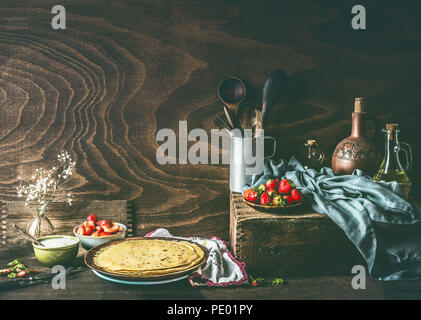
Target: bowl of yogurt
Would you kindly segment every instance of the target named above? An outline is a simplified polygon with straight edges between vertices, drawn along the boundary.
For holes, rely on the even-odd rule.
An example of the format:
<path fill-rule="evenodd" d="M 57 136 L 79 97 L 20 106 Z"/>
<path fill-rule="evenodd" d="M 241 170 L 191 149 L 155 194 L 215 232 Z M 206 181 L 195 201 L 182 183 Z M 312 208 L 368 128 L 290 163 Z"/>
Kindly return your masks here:
<path fill-rule="evenodd" d="M 54 235 L 50 236 L 47 236 L 37 239 L 40 243 L 41 242 L 44 246 L 36 244 L 35 242 L 32 243 L 35 255 L 38 261 L 43 265 L 47 267 L 51 267 L 55 265 L 59 265 L 68 266 L 73 262 L 77 255 L 80 241 L 76 237 L 65 235 Z"/>

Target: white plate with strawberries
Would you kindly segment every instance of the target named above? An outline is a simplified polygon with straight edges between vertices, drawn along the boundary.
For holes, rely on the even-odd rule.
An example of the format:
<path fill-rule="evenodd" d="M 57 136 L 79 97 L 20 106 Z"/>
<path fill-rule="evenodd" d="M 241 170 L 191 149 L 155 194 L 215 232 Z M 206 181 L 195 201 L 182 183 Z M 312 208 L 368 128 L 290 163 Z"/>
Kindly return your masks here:
<path fill-rule="evenodd" d="M 259 208 L 267 210 L 281 210 L 298 206 L 303 204 L 303 197 L 300 191 L 296 187 L 293 181 L 286 179 L 278 180 L 280 179 L 269 179 L 266 183 L 254 188 L 248 189 L 243 192 L 243 201 L 247 204 L 255 208 Z"/>
<path fill-rule="evenodd" d="M 88 250 L 96 246 L 109 241 L 124 239 L 126 234 L 127 229 L 125 225 L 110 220 L 102 219 L 98 219 L 94 214 L 90 214 L 84 222 L 80 225 L 76 226 L 73 230 L 74 235 L 80 240 L 82 247 Z"/>

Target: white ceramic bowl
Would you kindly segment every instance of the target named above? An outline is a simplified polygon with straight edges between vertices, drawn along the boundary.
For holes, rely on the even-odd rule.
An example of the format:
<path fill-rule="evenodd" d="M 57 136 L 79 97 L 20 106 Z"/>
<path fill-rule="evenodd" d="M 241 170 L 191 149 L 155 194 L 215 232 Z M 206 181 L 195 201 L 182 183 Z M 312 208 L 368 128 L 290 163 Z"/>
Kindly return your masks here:
<path fill-rule="evenodd" d="M 118 233 L 112 235 L 95 237 L 91 236 L 86 236 L 78 234 L 77 232 L 78 228 L 83 224 L 76 226 L 73 230 L 73 232 L 76 238 L 80 239 L 80 243 L 84 249 L 88 250 L 96 246 L 110 241 L 124 239 L 126 234 L 127 227 L 124 225 L 120 223 L 115 223 L 118 225 L 122 227 L 124 231 L 116 232 Z"/>

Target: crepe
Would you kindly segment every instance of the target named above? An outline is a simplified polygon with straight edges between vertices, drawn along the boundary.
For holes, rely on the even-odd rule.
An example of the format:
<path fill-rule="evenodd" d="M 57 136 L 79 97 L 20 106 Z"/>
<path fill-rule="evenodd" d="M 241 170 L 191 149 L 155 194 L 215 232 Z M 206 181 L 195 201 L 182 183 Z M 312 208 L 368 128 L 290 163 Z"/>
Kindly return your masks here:
<path fill-rule="evenodd" d="M 106 271 L 114 273 L 125 274 L 132 274 L 144 276 L 165 274 L 186 269 L 198 264 L 203 260 L 204 254 L 203 250 L 195 244 L 187 241 L 179 240 L 142 239 L 136 240 L 129 240 L 110 245 L 98 251 L 94 258 L 94 263 Z"/>

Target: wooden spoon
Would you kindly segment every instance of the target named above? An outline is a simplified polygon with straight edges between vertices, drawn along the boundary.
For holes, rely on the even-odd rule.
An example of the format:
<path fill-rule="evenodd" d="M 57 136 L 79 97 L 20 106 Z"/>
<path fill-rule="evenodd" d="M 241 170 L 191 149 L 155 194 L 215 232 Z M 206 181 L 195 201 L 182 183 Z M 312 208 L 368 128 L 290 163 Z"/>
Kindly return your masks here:
<path fill-rule="evenodd" d="M 234 129 L 233 128 L 224 118 L 224 115 L 222 114 L 217 114 L 216 117 L 217 122 L 225 129 L 230 130 Z"/>
<path fill-rule="evenodd" d="M 217 122 L 221 125 L 223 130 L 224 130 L 231 136 L 233 136 L 233 134 L 231 130 L 234 128 L 224 119 L 224 115 L 222 114 L 217 114 L 216 117 Z"/>
<path fill-rule="evenodd" d="M 262 111 L 258 109 L 256 109 L 256 125 L 254 129 L 254 137 L 258 137 L 261 133 L 261 131 L 263 128 L 263 118 Z"/>
<path fill-rule="evenodd" d="M 236 128 L 237 126 L 237 119 L 234 115 L 232 111 L 226 106 L 224 106 L 224 112 L 227 120 L 229 124 L 232 128 Z"/>
<path fill-rule="evenodd" d="M 15 224 L 13 224 L 13 227 L 25 235 L 30 238 L 38 245 L 45 247 L 45 245 L 29 234 L 24 230 L 19 227 Z"/>
<path fill-rule="evenodd" d="M 246 87 L 243 81 L 239 78 L 235 76 L 230 76 L 220 81 L 217 88 L 217 94 L 219 98 L 225 105 L 229 109 L 228 111 L 224 110 L 228 121 L 232 120 L 231 121 L 235 128 L 236 118 L 239 106 L 245 98 L 246 94 Z"/>
<path fill-rule="evenodd" d="M 262 123 L 261 110 L 258 109 L 251 105 L 248 105 L 244 104 L 239 107 L 237 118 L 239 125 L 241 129 L 251 129 L 256 130 L 256 128 L 262 127 Z"/>

